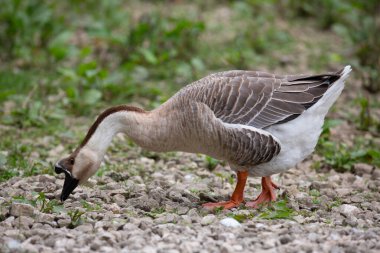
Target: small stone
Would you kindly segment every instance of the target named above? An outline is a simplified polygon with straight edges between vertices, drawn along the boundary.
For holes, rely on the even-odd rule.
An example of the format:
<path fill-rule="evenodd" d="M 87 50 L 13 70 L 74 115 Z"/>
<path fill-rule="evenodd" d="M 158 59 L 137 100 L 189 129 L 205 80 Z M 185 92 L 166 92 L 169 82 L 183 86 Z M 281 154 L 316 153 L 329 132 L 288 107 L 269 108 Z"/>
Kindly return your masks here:
<path fill-rule="evenodd" d="M 212 224 L 216 219 L 216 216 L 212 214 L 211 214 L 204 216 L 201 220 L 201 225 L 203 225 L 203 226 Z"/>
<path fill-rule="evenodd" d="M 65 227 L 69 225 L 70 223 L 71 225 L 71 219 L 59 219 L 57 222 L 58 226 L 62 228 L 63 227 Z"/>
<path fill-rule="evenodd" d="M 301 215 L 297 215 L 292 218 L 298 223 L 303 224 L 305 222 L 305 218 Z"/>
<path fill-rule="evenodd" d="M 179 203 L 183 202 L 183 198 L 180 192 L 176 191 L 170 191 L 167 195 L 168 198 L 176 202 L 181 202 Z"/>
<path fill-rule="evenodd" d="M 349 217 L 345 219 L 344 218 L 343 224 L 345 224 L 349 225 L 353 227 L 356 227 L 358 224 L 358 220 L 355 216 L 351 216 Z"/>
<path fill-rule="evenodd" d="M 374 166 L 368 164 L 362 163 L 358 163 L 354 165 L 354 170 L 355 174 L 360 175 L 358 176 L 363 176 L 365 174 L 371 174 L 374 169 Z"/>
<path fill-rule="evenodd" d="M 192 182 L 194 179 L 194 175 L 192 174 L 188 174 L 184 176 L 185 181 Z"/>
<path fill-rule="evenodd" d="M 375 168 L 372 174 L 372 179 L 380 179 L 380 169 L 379 168 Z"/>
<path fill-rule="evenodd" d="M 199 222 L 200 218 L 199 213 L 198 215 L 197 209 L 193 208 L 194 209 L 189 210 L 187 214 L 191 219 L 193 223 L 195 223 Z"/>
<path fill-rule="evenodd" d="M 237 228 L 237 227 L 241 227 L 242 225 L 235 219 L 231 218 L 227 217 L 229 218 L 225 218 L 220 221 L 220 224 L 224 225 L 222 226 Z"/>
<path fill-rule="evenodd" d="M 119 206 L 121 207 L 125 206 L 125 197 L 121 194 L 114 194 L 116 195 L 112 196 L 113 201 Z"/>
<path fill-rule="evenodd" d="M 342 198 L 346 196 L 351 194 L 352 193 L 352 189 L 350 188 L 338 188 L 334 191 L 336 191 L 339 198 Z"/>
<path fill-rule="evenodd" d="M 37 214 L 36 218 L 36 222 L 43 223 L 49 223 L 54 222 L 55 218 L 55 216 L 51 214 L 41 213 L 41 212 Z"/>
<path fill-rule="evenodd" d="M 256 223 L 255 226 L 257 228 L 266 228 L 266 225 L 262 223 Z"/>
<path fill-rule="evenodd" d="M 34 211 L 35 211 L 34 207 L 28 204 L 23 203 L 19 203 L 13 202 L 11 206 L 11 209 L 10 214 L 13 216 L 28 216 L 30 217 L 34 215 Z"/>
<path fill-rule="evenodd" d="M 33 225 L 34 221 L 34 219 L 30 217 L 24 216 L 18 216 L 13 222 L 13 226 L 17 228 L 29 229 Z"/>
<path fill-rule="evenodd" d="M 360 196 L 356 195 L 355 195 L 350 198 L 350 199 L 352 203 L 360 203 L 364 202 L 364 198 Z"/>
<path fill-rule="evenodd" d="M 50 175 L 44 174 L 45 175 L 40 175 L 39 178 L 39 182 L 47 182 L 54 183 L 56 181 L 56 177 Z"/>
<path fill-rule="evenodd" d="M 19 250 L 21 246 L 21 245 L 20 241 L 13 239 L 11 239 L 6 242 L 6 246 L 11 250 Z"/>
<path fill-rule="evenodd" d="M 182 222 L 185 224 L 191 224 L 192 222 L 192 220 L 190 216 L 186 215 L 181 215 Z"/>
<path fill-rule="evenodd" d="M 292 241 L 292 238 L 289 236 L 285 235 L 285 236 L 280 237 L 280 243 L 282 244 L 286 244 Z"/>
<path fill-rule="evenodd" d="M 182 206 L 182 205 L 178 207 L 177 212 L 179 215 L 183 215 L 187 213 L 189 210 L 190 209 L 186 206 Z"/>
<path fill-rule="evenodd" d="M 84 225 L 80 225 L 74 229 L 80 231 L 84 233 L 91 232 L 93 231 L 93 226 L 90 224 L 82 224 Z"/>
<path fill-rule="evenodd" d="M 178 222 L 179 218 L 179 216 L 175 214 L 170 213 L 165 215 L 164 215 L 156 219 L 155 222 L 158 224 L 175 223 Z"/>
<path fill-rule="evenodd" d="M 355 206 L 346 204 L 344 204 L 339 207 L 339 212 L 346 217 L 349 217 L 357 215 L 360 211 L 360 209 Z"/>
<path fill-rule="evenodd" d="M 121 208 L 115 203 L 113 203 L 107 206 L 108 211 L 109 210 L 113 212 L 111 213 L 118 214 L 119 214 L 121 210 Z"/>
<path fill-rule="evenodd" d="M 311 233 L 309 233 L 307 237 L 308 239 L 309 240 L 313 242 L 317 240 L 318 238 L 318 234 L 317 234 L 313 232 Z"/>
<path fill-rule="evenodd" d="M 129 199 L 127 202 L 127 204 L 148 212 L 155 208 L 159 208 L 159 204 L 155 199 L 149 198 L 145 195 L 138 198 Z"/>

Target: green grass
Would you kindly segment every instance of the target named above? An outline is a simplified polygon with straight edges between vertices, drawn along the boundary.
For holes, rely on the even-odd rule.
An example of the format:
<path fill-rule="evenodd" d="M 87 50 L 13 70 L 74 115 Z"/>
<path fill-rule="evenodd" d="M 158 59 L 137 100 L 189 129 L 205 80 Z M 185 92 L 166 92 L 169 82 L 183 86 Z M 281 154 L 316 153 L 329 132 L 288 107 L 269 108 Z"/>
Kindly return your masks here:
<path fill-rule="evenodd" d="M 69 216 L 71 220 L 70 224 L 67 227 L 72 229 L 82 224 L 84 219 L 83 216 L 86 213 L 78 209 L 74 209 L 76 210 L 69 210 L 67 213 Z"/>
<path fill-rule="evenodd" d="M 270 204 L 269 206 L 264 208 L 264 210 L 260 213 L 259 218 L 271 220 L 276 219 L 292 219 L 296 214 L 296 212 L 292 209 L 287 206 L 287 202 L 286 199 L 284 199 Z"/>

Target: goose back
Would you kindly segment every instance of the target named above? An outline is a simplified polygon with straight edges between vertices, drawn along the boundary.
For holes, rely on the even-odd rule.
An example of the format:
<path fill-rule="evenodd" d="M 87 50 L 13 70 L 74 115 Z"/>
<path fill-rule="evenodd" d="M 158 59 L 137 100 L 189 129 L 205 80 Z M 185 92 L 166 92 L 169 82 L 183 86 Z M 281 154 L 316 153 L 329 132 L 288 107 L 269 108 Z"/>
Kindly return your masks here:
<path fill-rule="evenodd" d="M 234 70 L 213 74 L 199 80 L 181 89 L 173 98 L 174 100 L 181 101 L 191 100 L 204 103 L 213 111 L 216 117 L 226 123 L 246 125 L 261 129 L 264 129 L 273 125 L 284 123 L 296 118 L 317 102 L 334 82 L 340 78 L 342 71 L 334 73 L 319 75 L 276 75 L 263 72 Z"/>

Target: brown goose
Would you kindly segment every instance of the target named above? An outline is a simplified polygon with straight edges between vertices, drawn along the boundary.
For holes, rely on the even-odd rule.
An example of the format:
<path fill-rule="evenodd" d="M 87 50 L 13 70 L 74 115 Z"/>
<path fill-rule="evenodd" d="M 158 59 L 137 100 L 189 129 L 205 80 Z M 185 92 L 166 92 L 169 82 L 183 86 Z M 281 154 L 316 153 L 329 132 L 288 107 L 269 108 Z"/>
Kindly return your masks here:
<path fill-rule="evenodd" d="M 145 111 L 135 107 L 122 105 L 110 108 L 100 114 L 77 149 L 69 156 L 56 163 L 55 171 L 66 175 L 61 197 L 64 202 L 79 183 L 84 182 L 98 170 L 107 149 L 116 133 L 123 132 L 141 147 L 154 151 L 181 151 L 206 154 L 215 158 L 225 160 L 237 174 L 237 184 L 230 200 L 226 202 L 203 204 L 208 207 L 234 208 L 243 202 L 243 192 L 248 175 L 262 177 L 262 191 L 258 198 L 251 202 L 246 202 L 246 206 L 255 207 L 262 203 L 276 200 L 275 191 L 277 187 L 271 180 L 270 175 L 289 169 L 312 153 L 317 143 L 325 116 L 344 88 L 344 82 L 351 70 L 350 65 L 337 72 L 318 75 L 276 75 L 263 72 L 247 71 L 228 71 L 210 75 L 185 87 L 166 102 L 153 111 Z"/>

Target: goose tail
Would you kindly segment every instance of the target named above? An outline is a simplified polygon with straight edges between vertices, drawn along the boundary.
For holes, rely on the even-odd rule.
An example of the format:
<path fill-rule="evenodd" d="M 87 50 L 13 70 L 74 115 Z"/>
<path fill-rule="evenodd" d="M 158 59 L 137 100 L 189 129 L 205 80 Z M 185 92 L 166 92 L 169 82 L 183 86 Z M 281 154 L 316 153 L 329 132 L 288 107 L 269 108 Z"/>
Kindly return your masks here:
<path fill-rule="evenodd" d="M 349 65 L 346 66 L 342 69 L 336 73 L 336 74 L 340 76 L 341 77 L 337 80 L 340 81 L 344 82 L 347 78 L 349 75 L 349 74 L 352 70 L 351 66 Z"/>

